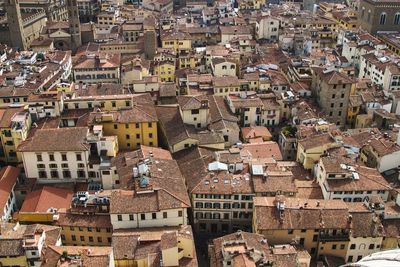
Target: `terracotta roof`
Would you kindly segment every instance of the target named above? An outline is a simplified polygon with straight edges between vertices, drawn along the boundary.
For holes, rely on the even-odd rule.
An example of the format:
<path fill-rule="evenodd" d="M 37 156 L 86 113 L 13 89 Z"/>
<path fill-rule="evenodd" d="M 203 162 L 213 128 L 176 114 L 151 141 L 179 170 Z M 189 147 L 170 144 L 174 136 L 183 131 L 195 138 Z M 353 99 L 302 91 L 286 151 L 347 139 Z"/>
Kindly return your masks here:
<path fill-rule="evenodd" d="M 322 134 L 314 135 L 299 141 L 299 145 L 300 143 L 303 147 L 305 151 L 306 150 L 321 146 L 328 144 L 332 144 L 336 142 L 335 141 L 328 133 L 324 133 Z"/>
<path fill-rule="evenodd" d="M 284 176 L 268 175 L 267 177 L 259 176 L 253 176 L 254 192 L 257 193 L 264 193 L 262 192 L 274 193 L 281 192 L 281 194 L 288 193 L 292 193 L 295 195 L 297 191 L 296 184 L 295 186 L 295 181 L 292 176 Z"/>
<path fill-rule="evenodd" d="M 226 76 L 222 77 L 213 77 L 213 85 L 217 87 L 238 87 L 240 86 L 239 79 L 235 76 Z"/>
<path fill-rule="evenodd" d="M 199 96 L 178 96 L 177 99 L 179 106 L 180 106 L 181 110 L 190 110 L 195 109 L 208 108 L 208 100 L 207 96 L 201 95 Z M 205 102 L 203 101 L 207 102 L 207 106 L 202 106 L 202 101 Z"/>
<path fill-rule="evenodd" d="M 20 107 L 12 107 L 0 108 L 0 128 L 11 128 L 11 122 L 13 117 L 17 114 L 24 111 L 24 107 L 22 106 L 18 106 Z"/>
<path fill-rule="evenodd" d="M 61 258 L 65 250 L 69 256 L 76 256 L 83 266 L 91 267 L 108 266 L 111 264 L 112 258 L 111 256 L 113 252 L 111 247 L 101 247 L 91 246 L 89 247 L 85 246 L 48 246 L 43 256 L 46 260 L 42 262 L 42 267 L 51 267 L 60 265 L 62 263 L 64 264 L 69 261 L 61 261 Z"/>
<path fill-rule="evenodd" d="M 177 233 L 175 232 L 166 232 L 162 234 L 161 239 L 160 247 L 163 251 L 164 250 L 172 248 L 177 247 L 178 243 L 177 237 Z"/>
<path fill-rule="evenodd" d="M 181 115 L 179 111 L 179 107 L 171 106 L 156 106 L 156 110 L 159 120 L 161 128 L 165 131 L 166 138 L 169 145 L 173 145 L 188 139 L 189 137 L 182 119 Z"/>
<path fill-rule="evenodd" d="M 87 127 L 75 127 L 73 128 L 42 129 L 36 131 L 34 135 L 30 138 L 22 142 L 18 147 L 18 151 L 25 152 L 35 152 L 70 151 L 86 151 L 90 148 L 86 140 L 88 129 Z"/>
<path fill-rule="evenodd" d="M 156 149 L 153 155 L 153 162 L 148 166 L 149 170 L 148 176 L 149 182 L 149 186 L 148 193 L 139 191 L 141 190 L 138 183 L 138 179 L 133 178 L 133 167 L 136 167 L 138 162 L 145 157 L 138 155 L 138 151 L 122 153 L 116 159 L 116 163 L 117 172 L 123 188 L 133 188 L 133 191 L 118 190 L 112 192 L 110 202 L 110 213 L 135 213 L 157 211 L 168 209 L 190 207 L 190 202 L 187 193 L 183 178 L 176 161 L 168 158 L 162 153 L 158 153 Z M 157 189 L 152 191 L 152 188 Z"/>
<path fill-rule="evenodd" d="M 285 203 L 282 217 L 276 205 L 277 198 L 271 197 L 254 197 L 254 203 L 255 211 L 257 216 L 255 224 L 259 230 L 288 229 L 349 229 L 348 214 L 349 216 L 348 208 L 343 200 L 319 200 L 292 198 L 286 198 L 279 196 Z"/>
<path fill-rule="evenodd" d="M 246 139 L 256 138 L 257 137 L 261 137 L 265 139 L 269 139 L 273 137 L 272 136 L 268 129 L 269 128 L 267 128 L 263 126 L 252 126 L 250 127 L 245 127 L 241 128 L 242 134 L 242 136 Z"/>
<path fill-rule="evenodd" d="M 21 207 L 20 212 L 47 212 L 49 208 L 55 208 L 57 209 L 66 208 L 66 209 L 70 207 L 73 195 L 73 191 L 66 189 L 59 188 L 48 186 L 44 186 L 42 189 L 28 193 Z"/>
<path fill-rule="evenodd" d="M 6 166 L 8 167 L 3 167 L 0 171 L 0 203 L 1 211 L 0 216 L 3 216 L 4 209 L 10 195 L 17 181 L 18 177 L 20 173 L 20 169 L 17 168 L 12 166 Z"/>
<path fill-rule="evenodd" d="M 55 223 L 56 225 L 61 226 L 87 227 L 89 227 L 96 228 L 94 227 L 103 228 L 110 228 L 112 227 L 111 220 L 110 216 L 108 214 L 106 215 L 92 215 L 78 214 L 74 214 L 68 211 L 59 211 L 59 218 Z"/>
<path fill-rule="evenodd" d="M 348 76 L 344 74 L 337 71 L 331 71 L 327 73 L 325 73 L 321 72 L 320 75 L 324 81 L 325 81 L 329 84 L 351 84 L 356 82 L 353 80 Z"/>
<path fill-rule="evenodd" d="M 352 217 L 352 231 L 351 233 L 353 237 L 374 237 L 383 236 L 384 233 L 383 226 L 379 217 L 375 214 L 372 212 L 369 211 L 365 212 L 353 212 L 351 213 Z"/>
<path fill-rule="evenodd" d="M 266 141 L 268 142 L 259 143 L 243 144 L 243 148 L 240 152 L 242 157 L 250 157 L 253 159 L 259 159 L 272 158 L 276 160 L 283 160 L 281 152 L 277 143 L 273 141 Z"/>

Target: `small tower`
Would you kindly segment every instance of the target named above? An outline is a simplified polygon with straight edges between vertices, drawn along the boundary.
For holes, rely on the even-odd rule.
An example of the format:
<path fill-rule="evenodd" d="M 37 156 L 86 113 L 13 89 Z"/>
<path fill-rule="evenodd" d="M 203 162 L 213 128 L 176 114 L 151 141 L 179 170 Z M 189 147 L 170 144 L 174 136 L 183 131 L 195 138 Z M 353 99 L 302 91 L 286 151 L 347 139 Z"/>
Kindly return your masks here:
<path fill-rule="evenodd" d="M 69 18 L 69 22 L 71 38 L 71 50 L 76 53 L 77 48 L 81 46 L 82 45 L 81 34 L 80 24 L 77 0 L 67 0 L 67 6 Z"/>
<path fill-rule="evenodd" d="M 7 19 L 10 35 L 10 45 L 14 48 L 18 48 L 22 50 L 26 50 L 27 46 L 23 27 L 23 23 L 21 13 L 19 2 L 18 0 L 7 0 L 5 3 L 5 7 L 7 15 Z"/>

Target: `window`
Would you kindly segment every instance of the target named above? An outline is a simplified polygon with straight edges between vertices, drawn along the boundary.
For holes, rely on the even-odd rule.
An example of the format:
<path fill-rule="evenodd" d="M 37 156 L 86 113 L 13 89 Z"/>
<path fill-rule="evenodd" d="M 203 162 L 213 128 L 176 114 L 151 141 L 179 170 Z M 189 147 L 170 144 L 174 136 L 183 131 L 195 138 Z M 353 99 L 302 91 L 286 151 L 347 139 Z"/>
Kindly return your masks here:
<path fill-rule="evenodd" d="M 382 14 L 381 12 L 379 24 L 382 25 L 384 25 L 386 22 L 386 17 L 387 17 L 386 13 L 383 12 Z"/>
<path fill-rule="evenodd" d="M 332 94 L 332 97 L 330 98 L 335 99 L 335 94 Z"/>
<path fill-rule="evenodd" d="M 152 213 L 152 219 L 157 219 L 157 214 L 156 213 Z"/>
<path fill-rule="evenodd" d="M 129 215 L 129 220 L 132 221 L 134 220 L 134 215 L 132 214 Z"/>
<path fill-rule="evenodd" d="M 153 134 L 151 133 L 149 133 L 149 138 L 153 138 Z"/>
<path fill-rule="evenodd" d="M 145 214 L 141 214 L 141 220 L 145 220 Z"/>
<path fill-rule="evenodd" d="M 199 114 L 199 109 L 192 109 L 191 112 L 192 115 L 197 114 Z"/>
<path fill-rule="evenodd" d="M 332 250 L 336 250 L 337 246 L 335 243 L 333 246 L 332 244 Z"/>
<path fill-rule="evenodd" d="M 86 228 L 88 229 L 88 232 L 92 232 L 93 230 L 93 228 L 91 227 Z"/>
<path fill-rule="evenodd" d="M 369 247 L 370 251 L 372 249 L 374 249 L 374 244 L 370 244 Z"/>
<path fill-rule="evenodd" d="M 76 241 L 76 236 L 75 235 L 71 235 L 71 237 L 72 241 Z"/>
<path fill-rule="evenodd" d="M 348 258 L 348 262 L 352 262 L 353 260 L 353 256 L 349 256 Z"/>
<path fill-rule="evenodd" d="M 318 235 L 314 235 L 313 238 L 313 242 L 316 242 L 318 239 Z"/>
<path fill-rule="evenodd" d="M 126 134 L 126 139 L 130 139 L 130 135 L 128 134 Z"/>
<path fill-rule="evenodd" d="M 355 244 L 351 244 L 350 247 L 351 250 L 353 250 L 357 247 L 356 246 Z"/>
<path fill-rule="evenodd" d="M 85 237 L 84 236 L 80 236 L 80 241 L 85 241 Z"/>
<path fill-rule="evenodd" d="M 400 12 L 399 12 L 395 14 L 394 19 L 394 24 L 396 25 L 400 25 Z"/>
<path fill-rule="evenodd" d="M 52 178 L 58 178 L 59 177 L 58 172 L 59 171 L 51 171 L 50 174 Z"/>
<path fill-rule="evenodd" d="M 341 95 L 341 98 L 344 98 L 345 94 L 343 92 Z"/>
<path fill-rule="evenodd" d="M 293 229 L 289 229 L 288 232 L 288 234 L 293 234 Z"/>
<path fill-rule="evenodd" d="M 231 67 L 231 69 L 235 69 L 235 65 L 231 65 L 230 69 Z"/>
<path fill-rule="evenodd" d="M 62 154 L 61 157 L 62 157 L 62 161 L 67 161 L 67 155 L 66 154 Z"/>
<path fill-rule="evenodd" d="M 118 221 L 122 221 L 122 215 L 117 215 Z"/>
<path fill-rule="evenodd" d="M 41 154 L 36 154 L 37 161 L 43 161 L 42 156 Z"/>
<path fill-rule="evenodd" d="M 49 164 L 49 167 L 52 169 L 57 169 L 58 168 L 57 164 Z"/>
<path fill-rule="evenodd" d="M 82 227 L 78 227 L 79 231 L 83 231 L 83 228 Z"/>
<path fill-rule="evenodd" d="M 183 216 L 183 212 L 181 211 L 182 210 L 178 211 L 178 217 L 182 217 Z"/>
<path fill-rule="evenodd" d="M 167 218 L 167 212 L 163 212 L 163 217 L 164 219 Z"/>
<path fill-rule="evenodd" d="M 76 159 L 77 161 L 81 161 L 82 159 L 82 158 L 81 154 L 76 154 Z"/>
<path fill-rule="evenodd" d="M 116 124 L 114 124 L 114 129 L 118 129 L 118 125 Z"/>
<path fill-rule="evenodd" d="M 45 168 L 45 164 L 37 164 L 37 168 L 40 169 L 44 169 Z"/>
<path fill-rule="evenodd" d="M 63 173 L 63 177 L 66 178 L 71 178 L 71 172 L 68 170 L 63 170 L 62 173 Z"/>
<path fill-rule="evenodd" d="M 49 154 L 49 160 L 51 161 L 55 161 L 54 154 Z"/>
<path fill-rule="evenodd" d="M 138 130 L 140 128 L 140 124 L 138 123 L 136 123 L 135 126 Z"/>
<path fill-rule="evenodd" d="M 97 241 L 100 243 L 102 243 L 102 237 L 97 237 Z"/>
<path fill-rule="evenodd" d="M 149 122 L 148 124 L 148 128 L 152 128 L 152 122 Z"/>
<path fill-rule="evenodd" d="M 140 134 L 136 134 L 136 139 L 140 139 Z"/>
<path fill-rule="evenodd" d="M 101 232 L 101 229 L 97 227 L 96 228 L 96 232 Z"/>
<path fill-rule="evenodd" d="M 47 174 L 46 171 L 39 171 L 38 174 L 39 178 L 47 178 Z"/>
<path fill-rule="evenodd" d="M 89 236 L 89 242 L 93 242 L 93 237 L 91 236 Z"/>

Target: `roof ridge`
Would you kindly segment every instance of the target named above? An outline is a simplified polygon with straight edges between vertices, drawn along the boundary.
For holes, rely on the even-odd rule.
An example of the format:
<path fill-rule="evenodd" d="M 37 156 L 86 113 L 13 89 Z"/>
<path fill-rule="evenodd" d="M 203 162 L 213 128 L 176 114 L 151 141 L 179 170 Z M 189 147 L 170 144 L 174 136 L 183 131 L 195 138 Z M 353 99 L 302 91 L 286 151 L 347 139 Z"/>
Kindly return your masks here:
<path fill-rule="evenodd" d="M 1 181 L 6 177 L 9 172 L 11 168 L 11 166 L 7 166 L 6 169 L 0 179 L 0 181 Z"/>
<path fill-rule="evenodd" d="M 164 188 L 160 188 L 160 190 L 164 191 L 173 197 L 177 199 L 183 203 L 184 203 L 188 206 L 190 207 L 191 205 L 190 206 L 190 201 L 189 199 L 189 204 L 184 201 L 179 197 L 173 194 L 168 190 Z M 157 195 L 157 201 L 158 199 L 158 193 Z M 184 182 L 183 178 L 182 181 Z"/>

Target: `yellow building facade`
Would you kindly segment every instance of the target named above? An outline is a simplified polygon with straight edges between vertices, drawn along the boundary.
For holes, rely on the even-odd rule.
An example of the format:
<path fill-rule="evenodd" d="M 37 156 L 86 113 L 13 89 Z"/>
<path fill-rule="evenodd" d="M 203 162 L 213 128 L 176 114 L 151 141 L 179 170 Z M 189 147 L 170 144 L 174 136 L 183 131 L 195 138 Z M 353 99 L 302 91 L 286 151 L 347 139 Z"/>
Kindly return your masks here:
<path fill-rule="evenodd" d="M 31 123 L 31 118 L 28 112 L 24 111 L 23 107 L 11 107 L 4 109 L 0 109 L 1 119 L 0 128 L 1 150 L 0 160 L 9 163 L 18 163 L 22 162 L 21 154 L 17 152 L 17 148 L 21 142 L 27 138 L 30 129 Z"/>
<path fill-rule="evenodd" d="M 162 61 L 160 62 L 155 62 L 153 73 L 153 74 L 158 76 L 160 81 L 163 82 L 174 82 L 175 80 L 175 65 L 173 61 Z"/>

